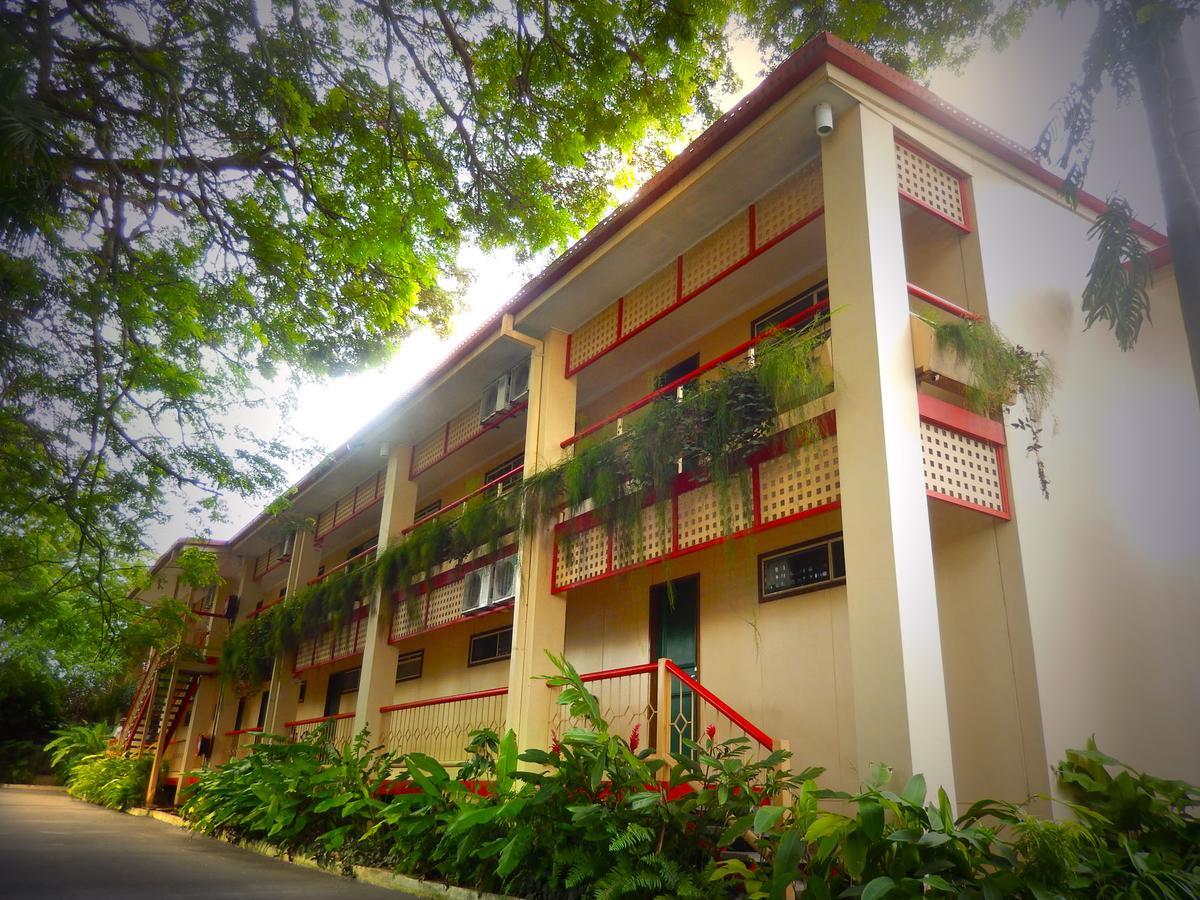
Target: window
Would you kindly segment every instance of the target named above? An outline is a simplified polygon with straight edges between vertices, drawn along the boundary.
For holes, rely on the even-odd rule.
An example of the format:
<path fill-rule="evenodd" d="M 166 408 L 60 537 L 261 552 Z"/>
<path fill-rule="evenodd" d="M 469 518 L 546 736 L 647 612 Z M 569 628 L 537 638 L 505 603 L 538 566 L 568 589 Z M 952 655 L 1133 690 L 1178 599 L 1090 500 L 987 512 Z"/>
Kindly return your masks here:
<path fill-rule="evenodd" d="M 256 723 L 256 727 L 260 729 L 264 728 L 266 722 L 270 691 L 268 690 L 262 692 L 260 700 L 260 705 Z"/>
<path fill-rule="evenodd" d="M 434 500 L 417 510 L 414 517 L 414 521 L 419 521 L 441 510 L 442 504 L 440 498 Z"/>
<path fill-rule="evenodd" d="M 753 321 L 751 325 L 751 336 L 756 337 L 820 303 L 829 299 L 829 291 L 827 282 L 822 282 L 815 286 L 790 299 L 763 316 Z M 815 316 L 797 323 L 800 328 L 806 328 L 820 317 Z"/>
<path fill-rule="evenodd" d="M 302 703 L 305 701 L 307 689 L 307 680 L 302 680 L 299 684 L 297 703 Z"/>
<path fill-rule="evenodd" d="M 398 658 L 395 681 L 399 682 L 418 679 L 422 676 L 423 662 L 423 649 L 407 653 L 400 654 Z"/>
<path fill-rule="evenodd" d="M 488 484 L 507 474 L 517 467 L 523 465 L 524 459 L 524 451 L 486 471 L 484 477 L 484 484 Z M 504 479 L 487 493 L 492 496 L 498 496 L 508 491 L 511 487 L 520 482 L 523 474 L 518 472 Z"/>
<path fill-rule="evenodd" d="M 475 665 L 509 658 L 511 654 L 512 634 L 512 626 L 507 627 L 471 636 L 469 650 L 468 665 Z"/>
<path fill-rule="evenodd" d="M 844 582 L 846 577 L 843 540 L 840 534 L 771 552 L 759 556 L 759 602 L 763 602 L 823 588 Z"/>
<path fill-rule="evenodd" d="M 657 390 L 695 371 L 699 366 L 699 354 L 696 353 L 672 366 L 659 374 L 654 381 L 654 388 Z M 696 382 L 687 382 L 682 386 L 686 390 L 690 390 Z"/>
<path fill-rule="evenodd" d="M 361 673 L 361 668 L 356 668 L 337 672 L 331 673 L 328 680 L 323 715 L 328 716 L 337 715 L 340 711 L 341 699 L 344 694 L 358 691 Z"/>
<path fill-rule="evenodd" d="M 236 731 L 240 731 L 242 728 L 245 709 L 246 697 L 239 697 L 237 708 L 235 714 L 234 724 L 232 730 Z"/>

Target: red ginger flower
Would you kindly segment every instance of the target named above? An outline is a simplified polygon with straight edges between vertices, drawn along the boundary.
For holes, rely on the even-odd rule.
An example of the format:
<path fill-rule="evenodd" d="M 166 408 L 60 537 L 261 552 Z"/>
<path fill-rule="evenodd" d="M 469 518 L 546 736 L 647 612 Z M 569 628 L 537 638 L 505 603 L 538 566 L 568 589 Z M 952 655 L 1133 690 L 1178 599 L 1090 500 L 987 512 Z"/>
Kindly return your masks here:
<path fill-rule="evenodd" d="M 706 734 L 709 741 L 714 741 L 715 739 L 716 729 L 715 724 L 709 724 L 706 729 Z"/>
<path fill-rule="evenodd" d="M 552 736 L 551 753 L 557 756 L 561 751 L 561 746 L 557 734 L 553 732 Z"/>
<path fill-rule="evenodd" d="M 629 746 L 632 751 L 636 751 L 640 742 L 640 722 L 633 727 L 633 729 L 629 741 Z"/>

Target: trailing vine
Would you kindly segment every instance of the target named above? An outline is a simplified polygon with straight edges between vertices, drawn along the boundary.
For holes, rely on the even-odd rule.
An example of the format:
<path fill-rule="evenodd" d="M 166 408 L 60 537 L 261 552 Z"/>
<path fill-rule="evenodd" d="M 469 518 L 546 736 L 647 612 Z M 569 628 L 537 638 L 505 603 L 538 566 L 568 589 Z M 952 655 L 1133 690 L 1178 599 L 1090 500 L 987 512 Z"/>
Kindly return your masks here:
<path fill-rule="evenodd" d="M 401 596 L 411 614 L 422 584 L 428 589 L 436 566 L 465 560 L 481 548 L 492 553 L 515 530 L 530 534 L 556 520 L 563 510 L 578 510 L 589 504 L 597 520 L 623 537 L 632 537 L 640 545 L 644 538 L 640 517 L 648 499 L 669 497 L 679 475 L 680 460 L 686 460 L 690 476 L 712 483 L 718 491 L 722 528 L 730 532 L 734 519 L 734 488 L 739 491 L 738 503 L 748 504 L 750 487 L 747 475 L 750 458 L 777 439 L 792 447 L 817 435 L 815 423 L 780 428 L 780 417 L 824 396 L 829 390 L 829 375 L 816 354 L 829 335 L 822 322 L 806 331 L 782 333 L 759 344 L 753 365 L 745 360 L 717 367 L 702 381 L 698 378 L 680 400 L 670 396 L 651 402 L 626 421 L 620 435 L 613 426 L 576 445 L 572 457 L 534 473 L 499 496 L 478 496 L 464 504 L 458 518 L 439 516 L 423 522 L 372 560 L 305 588 L 232 631 L 220 658 L 223 676 L 246 685 L 268 679 L 275 655 L 348 620 L 356 602 L 376 590 Z M 660 538 L 669 527 L 664 503 L 657 504 Z"/>
<path fill-rule="evenodd" d="M 1034 458 L 1043 497 L 1048 499 L 1050 483 L 1042 455 L 1043 418 L 1057 384 L 1054 368 L 1045 351 L 1032 351 L 1008 341 L 991 322 L 958 320 L 933 324 L 937 345 L 954 353 L 958 360 L 969 367 L 973 383 L 965 386 L 965 396 L 969 409 L 981 415 L 996 417 L 1012 412 L 1019 397 L 1026 413 L 1010 419 L 1012 427 L 1026 432 L 1030 438 L 1025 452 Z"/>

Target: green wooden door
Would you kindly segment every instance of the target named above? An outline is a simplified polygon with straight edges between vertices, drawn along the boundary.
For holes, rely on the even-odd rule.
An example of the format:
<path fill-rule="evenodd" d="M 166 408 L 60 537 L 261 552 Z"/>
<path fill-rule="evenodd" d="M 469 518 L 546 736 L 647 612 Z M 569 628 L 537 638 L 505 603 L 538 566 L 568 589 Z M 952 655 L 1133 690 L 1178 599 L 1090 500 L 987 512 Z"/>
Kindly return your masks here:
<path fill-rule="evenodd" d="M 651 588 L 651 618 L 652 626 L 651 645 L 652 661 L 663 657 L 671 659 L 681 670 L 694 677 L 697 673 L 698 649 L 698 619 L 699 577 L 694 576 L 670 582 L 670 590 L 667 584 L 657 585 Z M 670 721 L 671 751 L 677 754 L 683 750 L 682 739 L 695 740 L 697 728 L 697 705 L 693 690 L 673 680 L 671 688 Z"/>

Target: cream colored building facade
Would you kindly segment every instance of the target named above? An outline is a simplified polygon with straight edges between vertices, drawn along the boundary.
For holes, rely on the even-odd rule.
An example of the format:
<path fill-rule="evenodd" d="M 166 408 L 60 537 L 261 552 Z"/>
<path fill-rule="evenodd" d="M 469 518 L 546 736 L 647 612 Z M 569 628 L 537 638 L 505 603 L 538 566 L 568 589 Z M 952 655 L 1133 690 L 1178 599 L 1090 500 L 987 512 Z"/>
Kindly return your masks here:
<path fill-rule="evenodd" d="M 669 503 L 669 539 L 648 528 L 636 544 L 579 519 L 569 551 L 555 528 L 469 560 L 448 562 L 417 601 L 372 595 L 343 627 L 277 660 L 271 681 L 236 691 L 202 671 L 183 716 L 170 711 L 172 667 L 143 679 L 125 733 L 131 743 L 141 720 L 178 720 L 161 766 L 169 779 L 244 751 L 262 732 L 297 736 L 327 720 L 339 740 L 365 727 L 386 745 L 458 761 L 471 728 L 515 729 L 523 745 L 546 745 L 563 723 L 545 684 L 549 653 L 566 656 L 591 682 L 618 727 L 640 726 L 663 745 L 711 724 L 764 746 L 787 742 L 799 763 L 826 765 L 828 786 L 851 790 L 876 760 L 942 785 L 963 805 L 983 795 L 1017 800 L 1054 791 L 1051 765 L 1093 733 L 1106 751 L 1159 774 L 1200 781 L 1200 548 L 1199 409 L 1165 239 L 1145 230 L 1155 260 L 1151 323 L 1127 355 L 1103 331 L 1083 332 L 1078 301 L 1093 250 L 1085 236 L 1098 206 L 1088 198 L 1071 210 L 1029 154 L 834 37 L 809 43 L 625 204 L 541 274 L 421 383 L 297 486 L 289 515 L 316 523 L 293 537 L 265 513 L 220 547 L 225 583 L 201 619 L 200 655 L 212 664 L 228 632 L 261 609 L 401 539 L 417 519 L 459 511 L 462 497 L 562 460 L 582 431 L 615 427 L 660 384 L 745 355 L 764 325 L 828 310 L 833 389 L 822 403 L 822 436 L 798 450 L 754 462 L 752 503 L 724 534 L 713 488 L 683 477 Z M 986 316 L 1018 344 L 1048 352 L 1060 375 L 1043 451 L 1052 485 L 1045 500 L 1022 431 L 969 413 L 948 385 L 966 378 L 933 344 L 923 318 Z M 463 614 L 482 570 L 499 583 L 516 565 L 518 588 Z M 833 132 L 817 136 L 813 110 L 824 102 L 833 109 Z M 513 397 L 489 405 L 487 389 L 507 375 Z M 157 574 L 157 590 L 172 591 L 169 556 Z"/>

